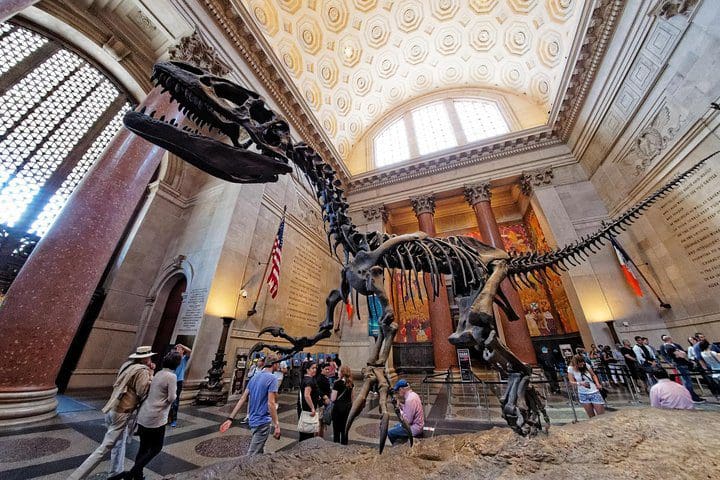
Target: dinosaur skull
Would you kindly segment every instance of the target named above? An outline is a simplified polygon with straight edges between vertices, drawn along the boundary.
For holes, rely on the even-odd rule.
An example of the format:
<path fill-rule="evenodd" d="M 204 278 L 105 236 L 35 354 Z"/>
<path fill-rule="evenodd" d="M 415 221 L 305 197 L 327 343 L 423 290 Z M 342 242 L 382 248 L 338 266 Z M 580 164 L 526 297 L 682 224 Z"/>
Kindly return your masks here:
<path fill-rule="evenodd" d="M 236 183 L 260 183 L 277 181 L 278 175 L 288 173 L 293 169 L 288 163 L 292 146 L 288 124 L 275 116 L 258 95 L 228 80 L 208 74 L 199 68 L 180 62 L 165 62 L 154 65 L 152 80 L 171 96 L 172 101 L 177 101 L 188 119 L 194 122 L 196 128 L 177 125 L 174 120 L 165 121 L 164 117 L 155 118 L 155 112 L 145 112 L 146 109 L 130 111 L 124 117 L 125 126 L 131 131 L 177 155 L 184 160 L 214 176 Z M 247 150 L 253 144 L 259 152 Z M 209 136 L 213 129 L 219 131 L 217 135 Z"/>

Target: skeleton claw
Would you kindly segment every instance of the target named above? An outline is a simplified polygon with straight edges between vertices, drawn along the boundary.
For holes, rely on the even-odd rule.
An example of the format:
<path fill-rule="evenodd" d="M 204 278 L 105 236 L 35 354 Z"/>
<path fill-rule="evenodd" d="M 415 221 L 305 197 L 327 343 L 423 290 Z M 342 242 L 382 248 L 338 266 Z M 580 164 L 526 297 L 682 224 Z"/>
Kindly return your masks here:
<path fill-rule="evenodd" d="M 267 333 L 269 333 L 273 336 L 278 337 L 285 335 L 285 333 L 284 328 L 277 326 L 270 326 L 272 327 L 267 327 L 263 329 L 258 333 L 258 337 L 263 335 Z"/>

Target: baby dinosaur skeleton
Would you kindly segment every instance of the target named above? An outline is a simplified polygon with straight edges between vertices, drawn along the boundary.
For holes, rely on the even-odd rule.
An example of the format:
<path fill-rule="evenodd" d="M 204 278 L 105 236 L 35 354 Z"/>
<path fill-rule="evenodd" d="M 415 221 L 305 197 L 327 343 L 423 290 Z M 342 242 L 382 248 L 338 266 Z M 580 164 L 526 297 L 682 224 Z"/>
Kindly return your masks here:
<path fill-rule="evenodd" d="M 542 419 L 549 422 L 541 397 L 530 383 L 531 368 L 516 357 L 497 337 L 493 308 L 494 302 L 513 320 L 519 319 L 499 287 L 505 278 L 532 287 L 533 278 L 551 271 L 558 273 L 578 264 L 612 237 L 616 236 L 653 204 L 698 170 L 713 154 L 703 159 L 615 219 L 602 225 L 598 231 L 562 248 L 543 253 L 531 252 L 514 256 L 467 236 L 432 238 L 421 232 L 396 236 L 378 232 L 360 233 L 348 215 L 348 204 L 335 171 L 308 145 L 291 141 L 289 125 L 274 113 L 257 94 L 226 79 L 214 76 L 194 66 L 179 62 L 166 62 L 155 65 L 152 78 L 199 128 L 195 129 L 154 118 L 154 112 L 129 111 L 123 119 L 127 128 L 212 175 L 237 183 L 275 182 L 279 175 L 291 172 L 290 161 L 299 168 L 314 187 L 322 208 L 330 249 L 336 256 L 339 245 L 343 247 L 344 262 L 339 288 L 331 291 L 326 300 L 326 314 L 317 334 L 311 337 L 292 337 L 280 326 L 264 328 L 259 335 L 269 334 L 290 342 L 290 347 L 260 342 L 252 348 L 253 353 L 266 348 L 290 356 L 332 335 L 336 307 L 340 302 L 349 300 L 353 289 L 359 295 L 377 297 L 382 308 L 380 332 L 371 349 L 362 386 L 352 405 L 345 429 L 346 433 L 361 411 L 371 389 L 378 389 L 381 417 L 379 449 L 383 450 L 389 425 L 388 398 L 405 430 L 410 434 L 410 428 L 400 414 L 385 365 L 398 327 L 384 285 L 386 271 L 400 272 L 402 297 L 422 298 L 421 278 L 433 300 L 444 286 L 441 279 L 446 274 L 452 278 L 451 289 L 460 307 L 460 322 L 448 341 L 455 346 L 475 348 L 492 367 L 508 376 L 507 389 L 500 399 L 502 414 L 508 425 L 521 435 L 534 434 L 542 428 Z M 213 128 L 220 133 L 211 137 Z"/>

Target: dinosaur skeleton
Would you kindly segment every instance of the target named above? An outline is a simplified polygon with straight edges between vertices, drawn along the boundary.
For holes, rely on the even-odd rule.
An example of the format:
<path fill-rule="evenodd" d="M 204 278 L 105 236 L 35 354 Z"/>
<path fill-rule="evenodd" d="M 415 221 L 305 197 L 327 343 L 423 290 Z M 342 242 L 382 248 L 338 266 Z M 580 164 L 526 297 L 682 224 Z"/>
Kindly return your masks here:
<path fill-rule="evenodd" d="M 500 398 L 503 415 L 509 426 L 522 435 L 534 434 L 542 428 L 542 421 L 549 422 L 541 397 L 529 382 L 531 369 L 514 355 L 497 337 L 493 308 L 495 302 L 513 321 L 518 319 L 499 286 L 505 278 L 531 287 L 533 280 L 549 271 L 558 273 L 578 264 L 629 225 L 645 210 L 701 167 L 707 157 L 628 210 L 618 218 L 602 225 L 598 231 L 562 248 L 543 253 L 534 252 L 512 255 L 470 237 L 460 236 L 433 238 L 421 233 L 393 236 L 378 232 L 360 233 L 347 213 L 348 206 L 335 171 L 308 145 L 291 141 L 288 124 L 276 115 L 258 95 L 226 79 L 211 75 L 193 66 L 178 62 L 166 62 L 155 65 L 152 79 L 175 100 L 199 129 L 183 127 L 154 118 L 154 112 L 132 111 L 125 116 L 125 125 L 140 136 L 168 150 L 210 174 L 237 183 L 275 182 L 281 174 L 291 172 L 291 161 L 301 170 L 315 189 L 322 208 L 330 249 L 336 256 L 339 245 L 343 247 L 344 261 L 339 288 L 330 292 L 326 300 L 326 315 L 315 336 L 294 338 L 281 327 L 268 327 L 259 332 L 287 340 L 290 347 L 260 342 L 252 350 L 268 349 L 290 356 L 332 335 L 336 305 L 351 298 L 352 291 L 364 296 L 376 296 L 382 307 L 380 331 L 363 372 L 364 382 L 352 406 L 346 426 L 346 433 L 361 411 L 371 389 L 378 389 L 381 420 L 379 447 L 381 453 L 387 436 L 389 418 L 388 399 L 406 431 L 411 431 L 400 414 L 385 367 L 397 327 L 384 284 L 386 271 L 399 271 L 403 298 L 423 300 L 421 280 L 431 300 L 438 296 L 444 275 L 450 275 L 452 292 L 460 307 L 460 322 L 448 341 L 455 346 L 476 348 L 491 366 L 508 376 L 507 390 Z M 220 134 L 211 137 L 213 128 Z"/>

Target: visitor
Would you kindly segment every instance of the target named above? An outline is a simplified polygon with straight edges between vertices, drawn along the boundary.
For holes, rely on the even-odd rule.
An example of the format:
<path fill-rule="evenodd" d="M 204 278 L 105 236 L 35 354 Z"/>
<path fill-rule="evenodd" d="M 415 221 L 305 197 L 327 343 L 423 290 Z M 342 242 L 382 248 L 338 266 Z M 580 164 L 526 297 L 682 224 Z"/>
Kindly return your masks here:
<path fill-rule="evenodd" d="M 691 395 L 687 389 L 681 385 L 670 380 L 667 372 L 663 369 L 658 369 L 655 373 L 658 382 L 650 388 L 650 403 L 652 407 L 670 409 L 685 409 L 690 410 L 694 408 Z"/>
<path fill-rule="evenodd" d="M 713 391 L 713 394 L 717 396 L 717 391 L 720 390 L 720 355 L 712 350 L 711 345 L 708 341 L 703 339 L 699 344 L 702 359 L 707 368 L 709 379 L 710 380 L 709 385 Z"/>
<path fill-rule="evenodd" d="M 556 394 L 560 393 L 556 371 L 554 355 L 550 352 L 547 346 L 543 345 L 539 356 L 538 357 L 538 362 L 544 373 L 546 379 L 548 380 L 551 393 Z"/>
<path fill-rule="evenodd" d="M 645 376 L 646 385 L 650 387 L 656 383 L 655 377 L 653 374 L 656 369 L 658 369 L 656 357 L 652 349 L 643 341 L 643 337 L 639 336 L 634 336 L 637 345 L 633 346 L 633 351 L 642 370 Z"/>
<path fill-rule="evenodd" d="M 246 455 L 251 456 L 264 453 L 264 448 L 272 427 L 274 427 L 273 437 L 279 439 L 281 435 L 279 420 L 277 414 L 277 395 L 279 384 L 274 372 L 279 368 L 279 359 L 276 355 L 272 354 L 266 357 L 262 370 L 256 373 L 248 383 L 245 390 L 226 420 L 220 427 L 220 432 L 224 434 L 230 427 L 235 417 L 248 401 L 248 422 L 252 436 L 248 450 Z"/>
<path fill-rule="evenodd" d="M 330 365 L 326 363 L 319 366 L 320 370 L 320 373 L 316 375 L 316 379 L 318 395 L 318 399 L 316 403 L 320 417 L 322 419 L 324 408 L 330 403 L 332 392 L 330 378 Z M 318 436 L 324 438 L 325 430 L 325 423 L 321 421 L 318 433 Z"/>
<path fill-rule="evenodd" d="M 629 376 L 631 377 L 643 387 L 647 394 L 648 390 L 641 378 L 645 375 L 641 375 L 641 369 L 636 356 L 632 348 L 629 340 L 626 339 L 622 341 L 622 346 L 619 351 L 623 355 Z"/>
<path fill-rule="evenodd" d="M 288 366 L 286 360 L 280 360 L 276 367 L 272 373 L 275 377 L 277 381 L 278 391 L 279 393 L 283 385 L 283 381 L 285 376 L 288 372 Z M 275 406 L 279 406 L 278 402 Z"/>
<path fill-rule="evenodd" d="M 125 446 L 128 434 L 126 427 L 131 416 L 148 394 L 155 366 L 150 359 L 155 353 L 151 351 L 151 346 L 140 346 L 121 367 L 113 387 L 113 391 L 109 400 L 101 411 L 105 414 L 105 422 L 107 431 L 100 445 L 68 478 L 72 480 L 78 480 L 84 478 L 100 463 L 107 452 L 111 451 L 110 471 L 109 475 L 113 476 L 124 473 Z"/>
<path fill-rule="evenodd" d="M 309 412 L 311 416 L 315 417 L 319 414 L 316 409 L 316 404 L 318 397 L 317 381 L 316 380 L 317 364 L 312 360 L 306 364 L 307 368 L 303 371 L 303 377 L 300 388 L 297 407 L 298 413 L 299 418 L 302 411 Z M 315 437 L 315 433 L 311 433 L 299 432 L 299 442 Z"/>
<path fill-rule="evenodd" d="M 348 437 L 345 431 L 345 428 L 352 403 L 352 395 L 354 386 L 350 367 L 346 365 L 340 368 L 340 378 L 334 382 L 331 398 L 333 405 L 332 415 L 333 435 L 333 442 L 348 445 Z"/>
<path fill-rule="evenodd" d="M 681 346 L 673 341 L 672 337 L 668 335 L 662 335 L 661 339 L 663 343 L 660 348 L 660 353 L 664 356 L 665 360 L 674 366 L 681 378 L 683 384 L 690 394 L 693 402 L 698 403 L 706 402 L 705 400 L 698 396 L 694 390 L 690 373 L 691 363 L 687 358 L 687 354 Z"/>
<path fill-rule="evenodd" d="M 177 378 L 177 387 L 176 398 L 170 410 L 169 419 L 171 428 L 177 427 L 177 416 L 179 407 L 180 397 L 183 386 L 186 367 L 192 350 L 188 347 L 179 343 L 175 345 L 175 350 L 182 355 L 180 363 L 175 371 L 175 374 Z"/>
<path fill-rule="evenodd" d="M 147 398 L 142 404 L 139 410 L 137 419 L 138 433 L 140 440 L 140 445 L 136 456 L 134 465 L 130 471 L 108 478 L 108 480 L 124 479 L 139 480 L 144 479 L 143 470 L 148 463 L 160 453 L 164 444 L 165 432 L 169 413 L 177 395 L 177 378 L 175 372 L 182 360 L 182 354 L 175 350 L 171 350 L 163 359 L 162 370 L 154 375 Z"/>
<path fill-rule="evenodd" d="M 577 387 L 579 401 L 590 418 L 605 413 L 605 402 L 600 392 L 601 384 L 591 367 L 587 365 L 582 355 L 575 355 L 571 360 L 568 370 L 568 378 L 570 383 Z"/>
<path fill-rule="evenodd" d="M 411 388 L 408 382 L 404 379 L 399 379 L 392 390 L 399 398 L 402 402 L 401 411 L 401 417 L 406 422 L 410 429 L 410 433 L 408 433 L 400 422 L 388 430 L 388 438 L 393 445 L 406 442 L 411 435 L 415 438 L 421 437 L 423 433 L 424 423 L 424 412 L 421 400 L 417 394 Z"/>
<path fill-rule="evenodd" d="M 337 378 L 338 367 L 333 357 L 332 356 L 327 359 L 326 365 L 328 369 L 328 378 L 330 382 L 331 388 Z"/>

